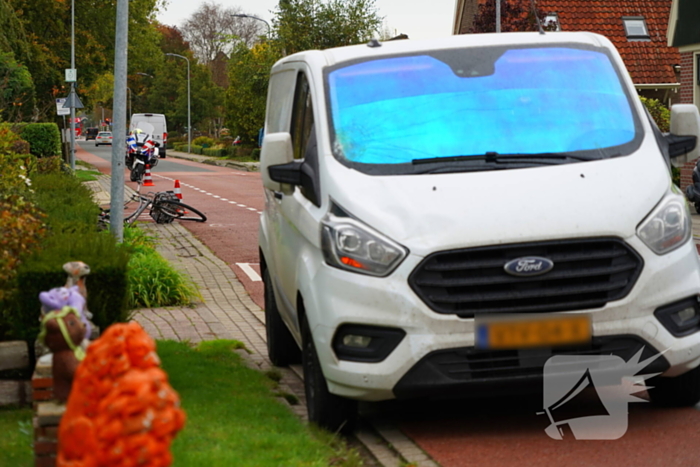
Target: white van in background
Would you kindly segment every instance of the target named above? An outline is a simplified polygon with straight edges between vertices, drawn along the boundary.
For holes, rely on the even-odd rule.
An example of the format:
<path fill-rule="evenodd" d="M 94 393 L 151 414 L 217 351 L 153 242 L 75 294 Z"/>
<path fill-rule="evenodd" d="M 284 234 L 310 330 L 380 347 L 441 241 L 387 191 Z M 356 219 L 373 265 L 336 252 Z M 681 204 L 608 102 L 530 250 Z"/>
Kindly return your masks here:
<path fill-rule="evenodd" d="M 130 132 L 139 126 L 139 122 L 146 122 L 151 124 L 154 128 L 153 140 L 159 148 L 159 158 L 166 158 L 167 135 L 168 137 L 166 119 L 163 114 L 145 113 L 139 113 L 131 115 L 130 126 Z"/>

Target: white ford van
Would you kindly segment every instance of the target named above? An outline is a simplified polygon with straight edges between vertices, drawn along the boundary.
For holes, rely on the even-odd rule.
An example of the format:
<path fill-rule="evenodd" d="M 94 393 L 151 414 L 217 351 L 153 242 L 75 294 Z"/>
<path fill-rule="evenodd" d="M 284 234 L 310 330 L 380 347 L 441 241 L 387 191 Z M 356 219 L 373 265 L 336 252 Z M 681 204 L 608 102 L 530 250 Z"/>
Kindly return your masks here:
<path fill-rule="evenodd" d="M 543 364 L 555 355 L 615 355 L 627 362 L 639 353 L 644 360 L 661 353 L 643 372 L 662 374 L 651 382 L 650 398 L 656 403 L 690 405 L 700 401 L 700 267 L 685 199 L 670 180 L 671 159 L 699 157 L 700 118 L 696 107 L 683 104 L 672 109 L 671 135 L 660 132 L 640 101 L 618 52 L 605 37 L 589 33 L 515 33 L 459 36 L 427 41 L 397 41 L 299 53 L 279 60 L 271 71 L 261 164 L 266 203 L 259 230 L 269 356 L 274 365 L 286 365 L 302 358 L 310 420 L 330 429 L 350 426 L 359 400 L 508 393 L 542 385 Z"/>
<path fill-rule="evenodd" d="M 153 126 L 154 132 L 152 136 L 155 144 L 159 149 L 159 158 L 166 158 L 167 152 L 167 141 L 168 135 L 166 118 L 164 114 L 144 113 L 139 113 L 131 115 L 130 126 L 130 132 L 139 127 L 139 123 L 144 122 Z"/>

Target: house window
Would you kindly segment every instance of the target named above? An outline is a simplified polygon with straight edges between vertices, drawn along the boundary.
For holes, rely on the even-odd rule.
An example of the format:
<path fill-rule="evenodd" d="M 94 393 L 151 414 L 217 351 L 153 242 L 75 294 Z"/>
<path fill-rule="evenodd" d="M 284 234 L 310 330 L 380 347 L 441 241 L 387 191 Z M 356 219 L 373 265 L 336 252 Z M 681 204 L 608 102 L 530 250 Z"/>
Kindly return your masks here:
<path fill-rule="evenodd" d="M 622 18 L 628 40 L 629 41 L 650 41 L 650 37 L 645 21 L 643 17 L 624 17 Z"/>
<path fill-rule="evenodd" d="M 548 31 L 561 31 L 561 29 L 557 13 L 550 13 L 545 16 L 543 23 L 543 28 Z"/>

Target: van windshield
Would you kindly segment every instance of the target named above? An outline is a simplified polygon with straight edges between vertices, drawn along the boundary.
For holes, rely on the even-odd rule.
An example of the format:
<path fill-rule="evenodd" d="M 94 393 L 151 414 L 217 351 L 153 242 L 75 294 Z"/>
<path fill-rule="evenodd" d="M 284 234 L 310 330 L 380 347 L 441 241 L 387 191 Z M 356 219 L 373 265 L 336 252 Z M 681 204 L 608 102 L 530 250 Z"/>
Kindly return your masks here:
<path fill-rule="evenodd" d="M 335 157 L 344 163 L 365 172 L 379 174 L 439 172 L 441 167 L 450 167 L 447 171 L 495 169 L 557 163 L 579 162 L 630 154 L 639 144 L 642 138 L 639 122 L 631 107 L 631 99 L 621 82 L 619 73 L 605 50 L 587 47 L 561 45 L 557 47 L 456 49 L 362 61 L 332 68 L 326 73 L 327 95 L 332 126 L 332 144 Z"/>

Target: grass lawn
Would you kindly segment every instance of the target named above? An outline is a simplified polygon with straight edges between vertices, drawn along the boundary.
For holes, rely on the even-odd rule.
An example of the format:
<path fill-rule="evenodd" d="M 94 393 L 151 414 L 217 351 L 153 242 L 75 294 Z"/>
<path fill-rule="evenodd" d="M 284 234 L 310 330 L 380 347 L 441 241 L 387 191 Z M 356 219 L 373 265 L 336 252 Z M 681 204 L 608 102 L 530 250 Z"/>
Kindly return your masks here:
<path fill-rule="evenodd" d="M 88 170 L 84 170 L 75 170 L 75 174 L 78 179 L 83 182 L 90 181 L 94 181 L 98 179 L 97 177 L 102 174 L 98 171 Z"/>
<path fill-rule="evenodd" d="M 0 454 L 0 466 L 10 466 L 17 467 L 33 465 L 32 438 L 32 411 L 28 408 L 16 409 L 18 408 L 0 408 Z"/>
<path fill-rule="evenodd" d="M 158 353 L 161 358 L 163 369 L 168 373 L 171 385 L 179 393 L 187 418 L 185 428 L 177 436 L 172 447 L 175 467 L 256 466 L 357 466 L 362 464 L 359 454 L 349 450 L 329 435 L 305 426 L 273 393 L 275 382 L 261 373 L 246 367 L 239 356 L 232 351 L 238 342 L 218 340 L 201 343 L 195 348 L 173 341 L 158 341 Z"/>

